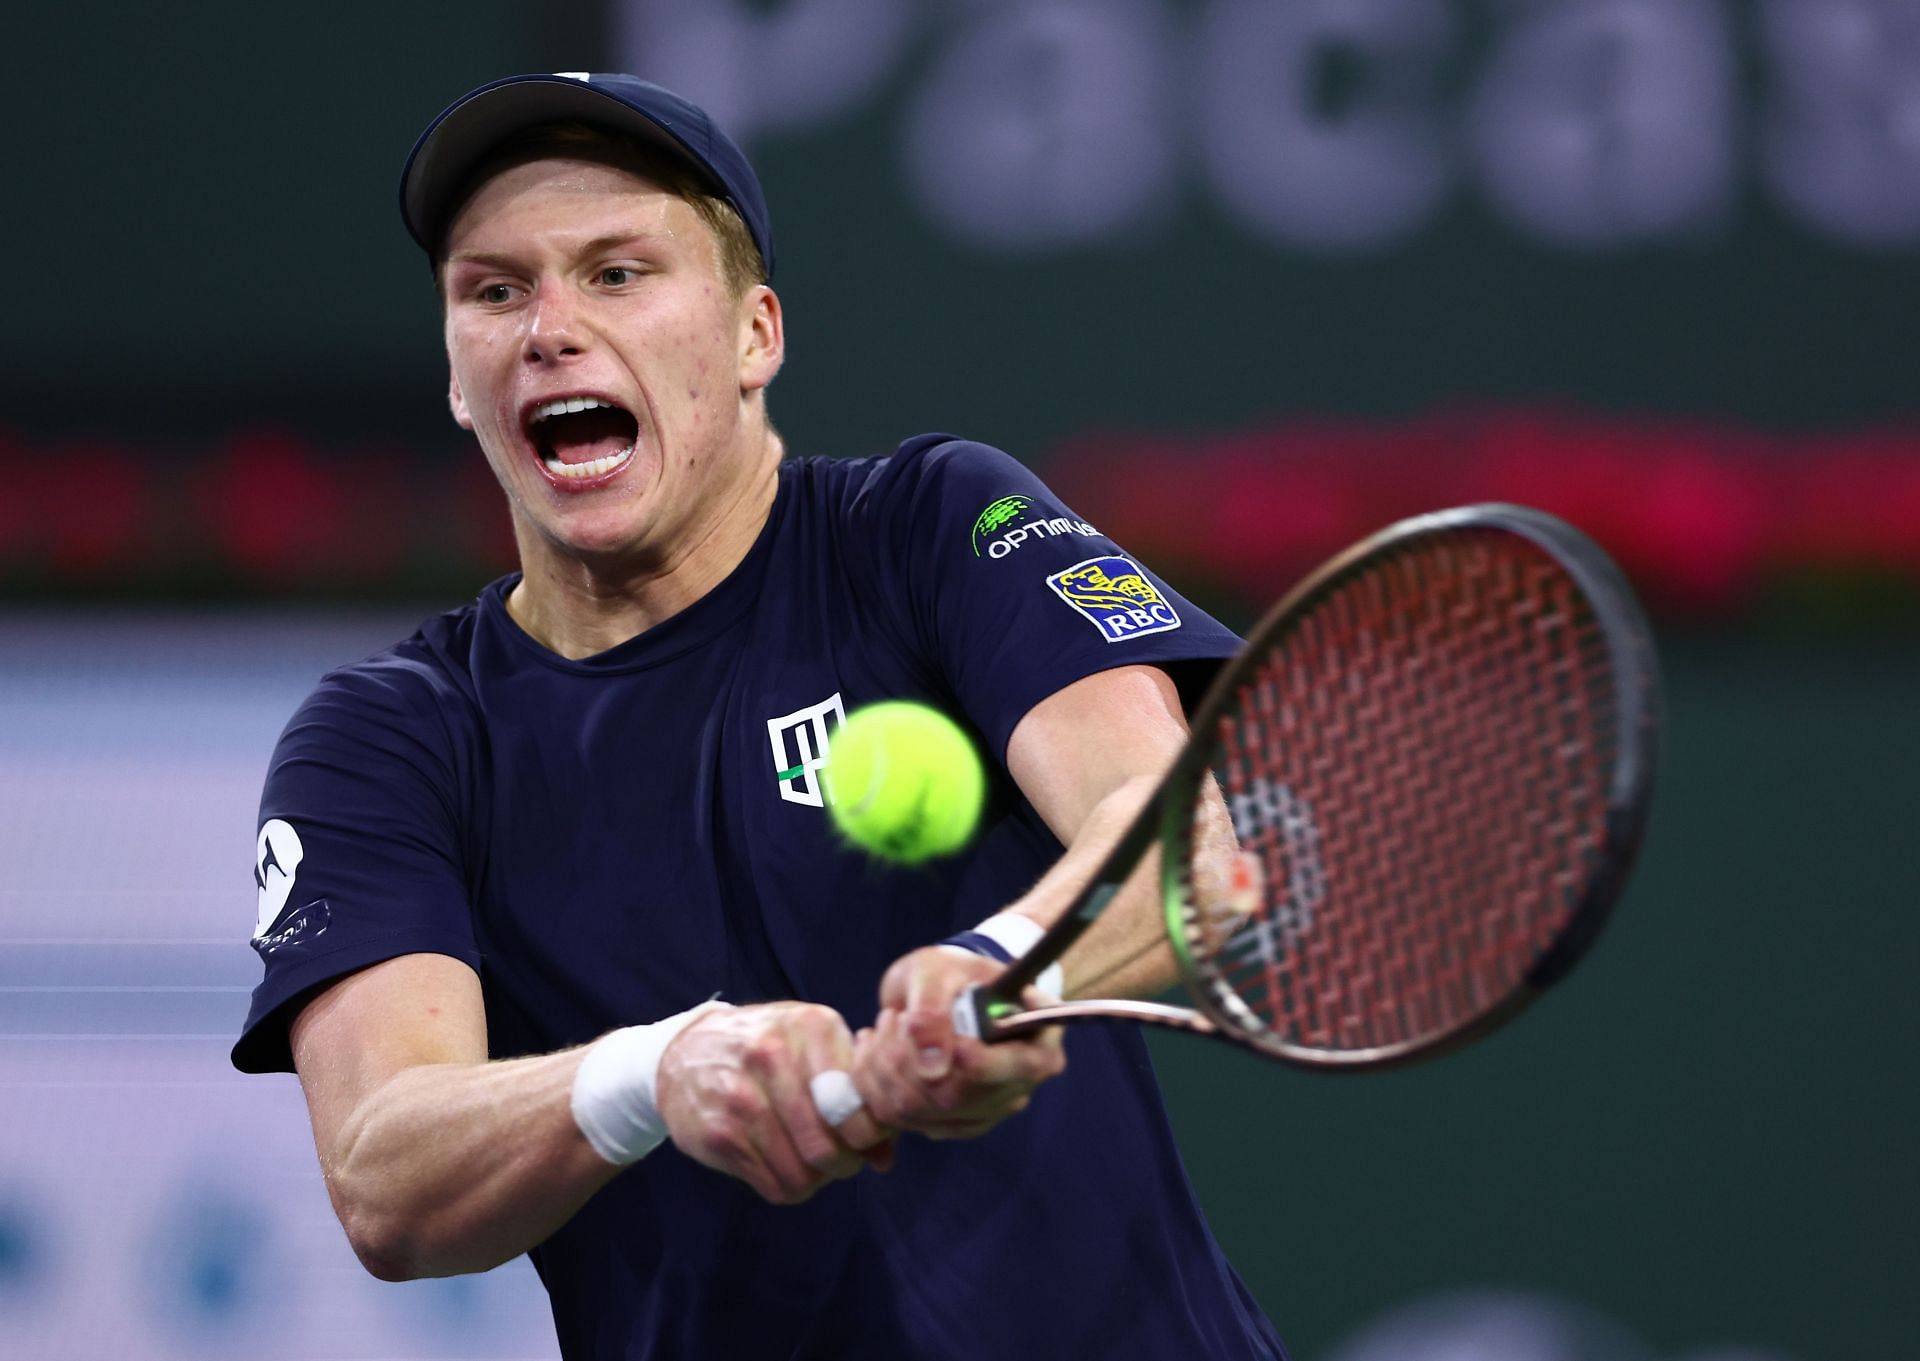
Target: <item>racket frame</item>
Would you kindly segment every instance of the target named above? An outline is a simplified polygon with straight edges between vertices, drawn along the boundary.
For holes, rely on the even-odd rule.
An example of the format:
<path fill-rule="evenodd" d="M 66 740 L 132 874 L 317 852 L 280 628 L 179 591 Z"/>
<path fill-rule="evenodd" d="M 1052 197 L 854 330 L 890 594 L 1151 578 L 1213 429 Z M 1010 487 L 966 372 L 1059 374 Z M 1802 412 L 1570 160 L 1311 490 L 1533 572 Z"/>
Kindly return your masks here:
<path fill-rule="evenodd" d="M 1630 875 L 1649 816 L 1660 716 L 1658 674 L 1650 627 L 1626 579 L 1602 549 L 1583 533 L 1544 511 L 1506 503 L 1481 503 L 1406 518 L 1347 548 L 1303 579 L 1263 616 L 1239 653 L 1222 668 L 1194 713 L 1187 745 L 1086 885 L 1041 939 L 994 982 L 970 988 L 955 999 L 955 1030 L 992 1043 L 1015 1039 L 1050 1024 L 1075 1018 L 1142 1021 L 1225 1038 L 1284 1062 L 1324 1070 L 1376 1068 L 1436 1055 L 1469 1042 L 1504 1023 L 1572 969 L 1592 946 Z M 1198 788 L 1213 769 L 1220 719 L 1236 703 L 1239 689 L 1311 603 L 1399 546 L 1428 536 L 1488 529 L 1513 533 L 1534 543 L 1565 569 L 1590 604 L 1612 667 L 1616 737 L 1601 856 L 1565 929 L 1507 997 L 1457 1027 L 1395 1045 L 1333 1051 L 1291 1044 L 1260 1022 L 1195 956 L 1190 912 L 1181 870 L 1190 849 Z M 1021 995 L 1103 913 L 1154 844 L 1161 846 L 1160 887 L 1167 931 L 1184 986 L 1199 1010 L 1125 999 L 1093 999 L 1022 1008 Z"/>

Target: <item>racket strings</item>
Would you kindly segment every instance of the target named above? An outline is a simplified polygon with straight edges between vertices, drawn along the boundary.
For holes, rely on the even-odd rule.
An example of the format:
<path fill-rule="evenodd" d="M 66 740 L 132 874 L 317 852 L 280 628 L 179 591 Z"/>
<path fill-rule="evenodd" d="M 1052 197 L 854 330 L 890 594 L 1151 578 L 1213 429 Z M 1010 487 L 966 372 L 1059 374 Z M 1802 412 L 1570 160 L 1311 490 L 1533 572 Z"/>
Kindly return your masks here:
<path fill-rule="evenodd" d="M 1515 991 L 1570 918 L 1603 845 L 1614 717 L 1604 642 L 1584 596 L 1552 557 L 1517 534 L 1468 531 L 1418 542 L 1340 577 L 1250 664 L 1231 710 L 1220 718 L 1214 774 L 1231 823 L 1231 835 L 1196 827 L 1184 870 L 1188 949 L 1220 1009 L 1266 1044 L 1342 1053 L 1419 1044 L 1470 1024 Z M 1253 897 L 1221 889 L 1223 858 L 1259 884 Z"/>

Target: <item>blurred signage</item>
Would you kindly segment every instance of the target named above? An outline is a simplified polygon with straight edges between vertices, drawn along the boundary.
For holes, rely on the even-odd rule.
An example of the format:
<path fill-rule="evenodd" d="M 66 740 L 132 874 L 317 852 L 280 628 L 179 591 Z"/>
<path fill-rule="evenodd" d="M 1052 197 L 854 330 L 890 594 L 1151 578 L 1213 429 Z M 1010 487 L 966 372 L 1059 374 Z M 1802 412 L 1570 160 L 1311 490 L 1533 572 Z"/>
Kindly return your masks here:
<path fill-rule="evenodd" d="M 1909 363 L 1920 338 L 1920 0 L 608 0 L 603 40 L 539 65 L 637 68 L 703 100 L 750 144 L 775 209 L 793 343 L 774 411 L 794 453 L 874 454 L 923 429 L 950 429 L 1007 449 L 1048 476 L 1080 516 L 1223 605 L 1261 600 L 1326 554 L 1397 515 L 1473 498 L 1526 500 L 1575 519 L 1615 548 L 1661 607 L 1728 618 L 1779 592 L 1920 603 L 1920 417 Z M 70 214 L 52 236 L 16 213 L 14 255 L 48 262 L 18 278 L 20 326 L 0 341 L 0 596 L 463 596 L 515 557 L 502 499 L 471 441 L 447 420 L 433 292 L 391 215 L 393 166 L 425 117 L 469 82 L 536 61 L 527 7 L 493 10 L 493 57 L 452 51 L 430 19 L 354 1 L 337 22 L 398 41 L 406 101 L 355 98 L 339 70 L 370 58 L 295 37 L 293 10 L 195 32 L 202 78 L 181 78 L 139 120 L 54 119 L 23 174 Z M 191 308 L 129 303 L 105 239 L 109 203 L 141 203 L 142 248 Z M 329 95 L 277 106 L 273 120 L 231 116 L 250 50 L 288 53 L 286 80 Z M 231 161 L 259 167 L 210 198 L 166 156 L 207 145 L 213 128 Z M 329 147 L 340 176 L 313 175 L 284 145 Z M 1157 513 L 1161 487 L 1178 490 L 1180 515 Z"/>
<path fill-rule="evenodd" d="M 1756 195 L 1807 230 L 1842 246 L 1886 249 L 1920 242 L 1920 5 L 1904 0 L 1529 0 L 1497 5 L 1408 0 L 1003 0 L 954 5 L 923 0 L 624 0 L 615 7 L 615 63 L 661 79 L 703 101 L 739 136 L 807 131 L 870 108 L 908 71 L 913 80 L 892 114 L 899 175 L 928 225 L 968 245 L 1027 253 L 1161 233 L 1170 203 L 1198 195 L 1256 238 L 1286 251 L 1347 252 L 1384 248 L 1431 224 L 1457 197 L 1470 196 L 1513 231 L 1545 246 L 1578 250 L 1711 238 Z"/>
<path fill-rule="evenodd" d="M 1657 611 L 1676 619 L 1736 619 L 1786 603 L 1848 627 L 1910 624 L 1920 600 L 1920 431 L 1909 425 L 1816 435 L 1771 435 L 1728 423 L 1523 407 L 1460 407 L 1398 421 L 1286 417 L 1219 434 L 1092 429 L 1058 443 L 1033 460 L 1075 513 L 1228 613 L 1254 610 L 1325 558 L 1396 518 L 1455 504 L 1502 499 L 1537 506 L 1572 520 L 1607 545 Z M 459 600 L 516 562 L 505 501 L 478 450 L 412 451 L 338 444 L 284 429 L 240 432 L 217 448 L 193 452 L 100 441 L 40 445 L 0 435 L 0 597 L 64 591 L 117 596 L 364 597 L 375 593 Z M 66 470 L 82 459 L 97 476 L 78 480 Z"/>

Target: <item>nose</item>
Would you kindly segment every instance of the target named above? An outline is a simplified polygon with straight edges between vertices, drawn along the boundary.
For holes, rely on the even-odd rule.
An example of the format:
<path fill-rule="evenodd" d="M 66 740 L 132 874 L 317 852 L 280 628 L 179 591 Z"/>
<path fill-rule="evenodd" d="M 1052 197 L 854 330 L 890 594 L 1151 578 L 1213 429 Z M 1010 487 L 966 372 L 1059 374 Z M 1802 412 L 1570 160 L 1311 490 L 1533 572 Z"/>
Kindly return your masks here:
<path fill-rule="evenodd" d="M 549 280 L 540 284 L 531 310 L 523 357 L 528 364 L 536 366 L 555 363 L 582 353 L 584 346 L 584 333 L 574 292 L 563 281 Z"/>

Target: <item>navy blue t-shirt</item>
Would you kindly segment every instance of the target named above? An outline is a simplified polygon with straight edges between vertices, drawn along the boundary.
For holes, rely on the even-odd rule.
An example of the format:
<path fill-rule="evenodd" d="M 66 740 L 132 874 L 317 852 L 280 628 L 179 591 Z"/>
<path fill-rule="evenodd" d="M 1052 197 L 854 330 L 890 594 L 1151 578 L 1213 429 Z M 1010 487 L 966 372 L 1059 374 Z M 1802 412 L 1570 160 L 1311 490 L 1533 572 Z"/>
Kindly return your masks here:
<path fill-rule="evenodd" d="M 1003 769 L 1009 734 L 1032 705 L 1076 679 L 1122 664 L 1157 663 L 1190 682 L 1238 641 L 1069 510 L 1015 459 L 982 445 L 925 435 L 883 459 L 787 461 L 767 525 L 737 570 L 687 610 L 604 654 L 568 661 L 530 639 L 504 609 L 509 577 L 385 653 L 327 675 L 283 732 L 261 798 L 255 946 L 266 968 L 233 1060 L 244 1071 L 287 1071 L 290 1005 L 327 980 L 407 952 L 463 959 L 480 975 L 494 1058 L 550 1052 L 720 996 L 735 1003 L 798 997 L 834 1006 L 857 1028 L 875 1015 L 878 978 L 899 955 L 976 924 L 1027 890 L 1061 848 Z M 801 1206 L 778 1207 L 666 1145 L 617 1177 L 531 1255 L 549 1292 L 568 1361 L 656 1358 L 1280 1357 L 1280 1343 L 1211 1238 L 1187 1185 L 1138 1032 L 1118 1025 L 1071 1032 L 1068 1074 L 1038 1090 L 1029 1109 L 976 1141 L 910 1141 L 893 1172 L 832 1184 Z M 981 834 L 965 854 L 912 869 L 887 868 L 839 843 L 828 824 L 819 775 L 840 718 L 860 705 L 890 697 L 925 700 L 969 724 L 990 759 L 992 794 Z"/>

